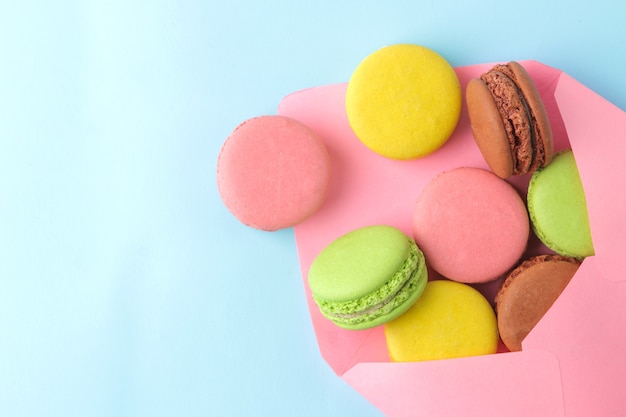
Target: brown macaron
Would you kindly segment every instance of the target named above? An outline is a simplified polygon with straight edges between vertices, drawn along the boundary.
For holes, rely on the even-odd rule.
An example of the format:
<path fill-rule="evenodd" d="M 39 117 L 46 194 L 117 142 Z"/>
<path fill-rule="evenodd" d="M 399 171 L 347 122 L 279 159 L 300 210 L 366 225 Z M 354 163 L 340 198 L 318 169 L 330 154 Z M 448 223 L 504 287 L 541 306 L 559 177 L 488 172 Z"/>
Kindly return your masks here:
<path fill-rule="evenodd" d="M 534 82 L 523 66 L 513 61 L 506 64 L 498 64 L 479 78 L 471 79 L 466 88 L 466 100 L 470 122 L 475 141 L 488 165 L 501 178 L 531 173 L 551 162 L 554 151 L 552 130 L 545 107 Z"/>
<path fill-rule="evenodd" d="M 576 272 L 581 263 L 577 260 L 559 255 L 538 255 L 525 260 L 509 273 L 495 297 L 496 309 L 499 333 L 503 342 L 510 351 L 520 351 L 522 347 L 522 341 L 546 313 L 560 295 Z"/>

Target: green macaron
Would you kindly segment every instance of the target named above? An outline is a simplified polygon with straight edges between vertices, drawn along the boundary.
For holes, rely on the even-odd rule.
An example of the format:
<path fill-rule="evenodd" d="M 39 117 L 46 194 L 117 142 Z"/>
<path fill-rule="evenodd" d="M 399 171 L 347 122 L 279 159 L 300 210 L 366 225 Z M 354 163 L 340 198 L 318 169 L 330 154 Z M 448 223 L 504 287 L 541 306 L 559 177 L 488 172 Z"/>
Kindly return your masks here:
<path fill-rule="evenodd" d="M 366 329 L 380 325 L 397 317 L 411 307 L 424 290 L 428 277 L 424 256 L 413 240 L 397 228 L 383 225 L 375 225 L 357 229 L 338 238 L 328 245 L 314 260 L 309 270 L 308 281 L 314 299 L 324 316 L 342 328 L 354 330 Z"/>
<path fill-rule="evenodd" d="M 528 209 L 533 229 L 538 238 L 548 247 L 560 255 L 581 259 L 594 254 L 592 239 L 584 191 L 573 153 L 570 149 L 557 153 L 549 165 L 534 173 L 529 184 L 527 198 Z"/>

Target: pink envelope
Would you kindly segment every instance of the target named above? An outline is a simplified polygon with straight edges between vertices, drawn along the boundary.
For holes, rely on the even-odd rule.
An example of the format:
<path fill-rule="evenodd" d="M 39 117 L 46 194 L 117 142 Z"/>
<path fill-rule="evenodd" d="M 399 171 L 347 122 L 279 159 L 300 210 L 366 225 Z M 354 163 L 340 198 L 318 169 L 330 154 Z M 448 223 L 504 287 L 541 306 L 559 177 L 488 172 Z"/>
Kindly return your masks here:
<path fill-rule="evenodd" d="M 439 151 L 423 159 L 411 161 L 394 161 L 370 152 L 356 138 L 348 125 L 344 109 L 345 83 L 303 90 L 284 97 L 277 112 L 301 121 L 317 132 L 327 145 L 331 158 L 333 173 L 331 189 L 326 203 L 316 215 L 294 228 L 307 301 L 321 354 L 334 371 L 388 416 L 394 416 L 591 416 L 622 416 L 626 410 L 626 268 L 621 263 L 621 256 L 626 247 L 626 185 L 621 158 L 626 156 L 626 119 L 624 112 L 562 72 L 534 61 L 523 61 L 544 99 L 554 131 L 557 150 L 569 147 L 573 149 L 585 190 L 596 255 L 586 259 L 560 298 L 523 343 L 523 351 L 512 353 L 503 349 L 497 354 L 455 359 L 407 363 L 389 362 L 382 326 L 364 331 L 344 331 L 322 317 L 312 299 L 307 282 L 308 269 L 315 256 L 335 238 L 358 227 L 373 224 L 389 224 L 411 234 L 411 215 L 414 203 L 422 188 L 437 173 L 461 166 L 488 168 L 473 141 L 465 107 L 454 135 Z M 469 79 L 491 68 L 493 63 L 456 68 L 463 90 Z M 491 302 L 500 282 L 477 286 Z M 549 251 L 535 239 L 529 243 L 528 255 Z M 524 196 L 529 176 L 510 180 Z"/>

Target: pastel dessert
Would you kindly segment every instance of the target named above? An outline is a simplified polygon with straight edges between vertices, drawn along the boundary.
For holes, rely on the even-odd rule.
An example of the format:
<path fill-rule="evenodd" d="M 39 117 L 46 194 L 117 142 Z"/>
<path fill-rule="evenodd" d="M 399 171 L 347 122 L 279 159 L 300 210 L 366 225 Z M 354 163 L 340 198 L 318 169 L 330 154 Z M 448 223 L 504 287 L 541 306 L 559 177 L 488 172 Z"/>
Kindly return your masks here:
<path fill-rule="evenodd" d="M 459 120 L 462 103 L 460 83 L 452 66 L 440 55 L 432 50 L 422 46 L 409 44 L 398 44 L 381 48 L 364 59 L 354 71 L 348 83 L 346 95 L 346 111 L 350 126 L 361 142 L 371 150 L 388 158 L 403 160 L 423 157 L 432 153 L 441 147 L 453 133 Z"/>
<path fill-rule="evenodd" d="M 385 325 L 385 334 L 390 360 L 398 362 L 434 360 L 489 354 L 497 352 L 499 342 L 496 317 L 490 304 L 482 294 L 469 285 L 447 280 L 436 280 L 428 283 L 421 297 L 407 312 Z"/>
<path fill-rule="evenodd" d="M 507 64 L 496 65 L 478 78 L 471 79 L 466 88 L 466 100 L 471 127 L 475 141 L 488 165 L 501 178 L 531 173 L 550 163 L 554 150 L 552 130 L 544 104 L 535 84 L 523 66 L 513 60 Z"/>
<path fill-rule="evenodd" d="M 408 309 L 422 293 L 428 279 L 424 256 L 413 240 L 401 231 L 391 226 L 375 225 L 357 229 L 336 239 L 320 252 L 311 265 L 308 276 L 308 280 L 312 295 L 322 314 L 338 326 L 347 329 L 354 330 L 365 329 L 380 325 L 398 316 Z"/>
<path fill-rule="evenodd" d="M 284 116 L 260 116 L 245 121 L 236 128 L 224 143 L 218 158 L 217 169 L 217 182 L 219 191 L 224 204 L 239 221 L 251 227 L 268 231 L 273 231 L 293 226 L 301 223 L 319 210 L 324 202 L 329 188 L 331 171 L 329 155 L 323 142 L 311 129 L 298 121 Z"/>
<path fill-rule="evenodd" d="M 516 264 L 526 249 L 530 231 L 528 215 L 525 205 L 517 191 L 506 181 L 485 169 L 462 167 L 441 173 L 431 180 L 424 188 L 419 196 L 413 212 L 413 235 L 417 244 L 423 251 L 428 264 L 442 275 L 452 280 L 467 283 L 478 283 L 491 281 L 503 275 Z"/>
<path fill-rule="evenodd" d="M 555 255 L 538 255 L 524 261 L 510 272 L 500 288 L 495 298 L 498 326 L 501 339 L 510 351 L 522 351 L 522 343 L 524 339 L 551 307 L 568 284 L 578 269 L 580 262 L 572 258 Z"/>
<path fill-rule="evenodd" d="M 533 174 L 528 187 L 527 202 L 533 230 L 540 240 L 551 249 L 559 254 L 580 259 L 594 254 L 594 250 L 591 233 L 585 196 L 582 184 L 576 164 L 573 152 L 569 149 L 560 152 L 555 156 L 551 164 Z"/>

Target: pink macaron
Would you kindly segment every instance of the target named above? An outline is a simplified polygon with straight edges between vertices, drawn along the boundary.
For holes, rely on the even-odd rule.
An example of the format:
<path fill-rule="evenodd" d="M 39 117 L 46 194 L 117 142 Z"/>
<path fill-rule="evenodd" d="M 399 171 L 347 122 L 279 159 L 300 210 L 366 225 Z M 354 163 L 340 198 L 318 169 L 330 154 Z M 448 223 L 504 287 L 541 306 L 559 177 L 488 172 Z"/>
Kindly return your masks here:
<path fill-rule="evenodd" d="M 241 223 L 260 230 L 273 231 L 294 226 L 304 221 L 320 209 L 324 202 L 328 191 L 330 178 L 330 160 L 324 143 L 311 129 L 296 120 L 282 116 L 260 116 L 248 120 L 240 124 L 231 134 L 222 146 L 217 165 L 217 184 L 222 199 L 226 207 Z"/>
<path fill-rule="evenodd" d="M 428 265 L 442 275 L 452 280 L 465 283 L 479 283 L 491 281 L 505 274 L 520 259 L 526 248 L 530 232 L 528 214 L 524 203 L 517 191 L 507 182 L 489 171 L 477 168 L 458 168 L 440 174 L 430 181 L 422 191 L 415 206 L 413 216 L 413 229 L 415 241 L 423 251 Z"/>

